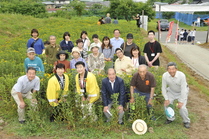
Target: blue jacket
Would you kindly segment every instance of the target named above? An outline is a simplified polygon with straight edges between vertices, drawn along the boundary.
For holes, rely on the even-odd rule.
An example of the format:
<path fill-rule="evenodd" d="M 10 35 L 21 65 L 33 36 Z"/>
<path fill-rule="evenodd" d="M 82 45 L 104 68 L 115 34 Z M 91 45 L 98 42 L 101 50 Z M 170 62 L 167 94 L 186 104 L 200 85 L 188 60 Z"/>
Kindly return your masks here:
<path fill-rule="evenodd" d="M 45 49 L 42 39 L 39 38 L 34 44 L 35 53 L 39 55 L 40 54 L 42 54 L 43 49 Z M 32 38 L 30 38 L 27 43 L 27 48 L 31 47 L 32 44 L 35 40 Z"/>
<path fill-rule="evenodd" d="M 72 52 L 72 50 L 74 46 L 72 42 L 73 41 L 68 41 L 68 43 L 67 45 L 65 40 L 64 40 L 60 42 L 60 46 L 62 50 L 68 50 L 68 52 Z"/>
<path fill-rule="evenodd" d="M 125 102 L 125 85 L 123 79 L 119 78 L 121 77 L 116 77 L 114 84 L 114 88 L 113 90 L 110 81 L 109 83 L 109 78 L 107 77 L 108 78 L 104 78 L 102 81 L 102 97 L 103 105 L 106 106 L 112 102 L 111 95 L 115 93 L 119 93 L 118 99 L 117 99 L 119 103 L 117 104 L 124 106 Z"/>

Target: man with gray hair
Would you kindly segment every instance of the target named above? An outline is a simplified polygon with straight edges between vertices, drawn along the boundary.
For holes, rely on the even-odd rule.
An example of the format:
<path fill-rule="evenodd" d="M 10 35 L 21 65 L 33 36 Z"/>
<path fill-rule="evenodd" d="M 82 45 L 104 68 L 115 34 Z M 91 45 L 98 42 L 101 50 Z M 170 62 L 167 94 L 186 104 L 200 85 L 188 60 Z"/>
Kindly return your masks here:
<path fill-rule="evenodd" d="M 188 116 L 188 111 L 186 107 L 188 96 L 189 89 L 188 86 L 185 75 L 183 72 L 177 70 L 177 66 L 176 63 L 172 62 L 169 62 L 167 66 L 167 72 L 164 73 L 162 79 L 162 93 L 164 97 L 165 101 L 164 102 L 165 109 L 169 104 L 173 104 L 173 101 L 177 99 L 178 101 L 177 106 L 179 109 L 180 114 L 183 120 L 184 126 L 186 128 L 190 128 L 190 120 Z M 169 118 L 171 117 L 167 117 L 165 124 L 169 124 L 174 121 L 175 117 Z"/>
<path fill-rule="evenodd" d="M 134 93 L 138 93 L 140 97 L 141 96 L 145 96 L 145 99 L 147 106 L 149 114 L 151 114 L 150 111 L 152 107 L 152 102 L 154 94 L 154 92 L 156 85 L 156 81 L 153 74 L 147 71 L 147 66 L 143 64 L 138 66 L 138 72 L 133 75 L 130 86 L 130 92 L 131 94 L 130 103 L 133 103 L 134 101 Z M 154 118 L 153 116 L 152 118 Z"/>
<path fill-rule="evenodd" d="M 57 61 L 56 55 L 61 49 L 59 45 L 57 44 L 56 43 L 56 37 L 52 35 L 49 37 L 49 39 L 50 45 L 45 48 L 45 52 L 47 61 L 46 60 L 47 64 L 54 64 L 55 61 Z"/>
<path fill-rule="evenodd" d="M 104 107 L 103 109 L 104 113 L 107 118 L 107 122 L 109 122 L 112 115 L 110 112 L 111 106 L 112 108 L 113 103 L 117 103 L 112 101 L 114 100 L 111 97 L 113 94 L 118 93 L 118 108 L 117 106 L 118 111 L 118 115 L 119 115 L 118 119 L 118 123 L 122 125 L 123 124 L 124 124 L 122 119 L 124 114 L 124 112 L 123 108 L 125 104 L 125 86 L 124 82 L 122 78 L 116 76 L 116 72 L 113 68 L 109 68 L 111 69 L 108 69 L 108 77 L 103 79 L 102 82 L 102 99 Z"/>

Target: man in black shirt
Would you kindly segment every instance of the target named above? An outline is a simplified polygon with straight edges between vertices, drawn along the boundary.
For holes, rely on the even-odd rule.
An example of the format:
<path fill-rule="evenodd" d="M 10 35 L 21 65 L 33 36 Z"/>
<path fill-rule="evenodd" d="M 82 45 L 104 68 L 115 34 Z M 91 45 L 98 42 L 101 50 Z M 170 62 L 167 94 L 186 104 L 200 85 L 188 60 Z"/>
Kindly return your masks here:
<path fill-rule="evenodd" d="M 147 63 L 149 67 L 156 66 L 158 67 L 160 64 L 159 58 L 160 54 L 161 52 L 162 54 L 162 49 L 160 43 L 158 42 L 154 39 L 155 37 L 155 32 L 151 30 L 148 33 L 148 37 L 150 41 L 149 42 L 145 44 L 143 52 L 144 52 L 144 55 Z"/>

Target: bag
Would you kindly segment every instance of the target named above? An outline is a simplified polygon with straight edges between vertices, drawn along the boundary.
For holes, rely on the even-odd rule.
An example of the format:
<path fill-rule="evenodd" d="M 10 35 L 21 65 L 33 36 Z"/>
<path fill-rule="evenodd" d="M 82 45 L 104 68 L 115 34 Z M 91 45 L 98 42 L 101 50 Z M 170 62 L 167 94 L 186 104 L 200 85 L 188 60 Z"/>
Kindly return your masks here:
<path fill-rule="evenodd" d="M 34 44 L 39 40 L 39 38 L 37 39 L 32 43 L 30 47 L 34 48 Z"/>

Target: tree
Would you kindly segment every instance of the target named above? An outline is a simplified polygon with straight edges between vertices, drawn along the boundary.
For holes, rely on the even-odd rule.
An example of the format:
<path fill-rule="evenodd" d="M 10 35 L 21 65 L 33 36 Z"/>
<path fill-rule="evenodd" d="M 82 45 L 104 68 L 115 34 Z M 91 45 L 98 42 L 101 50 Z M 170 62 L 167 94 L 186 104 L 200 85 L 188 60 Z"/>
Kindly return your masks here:
<path fill-rule="evenodd" d="M 86 5 L 86 4 L 77 0 L 75 0 L 71 2 L 68 6 L 73 8 L 73 10 L 75 10 L 77 15 L 80 16 L 81 16 L 85 9 Z"/>

